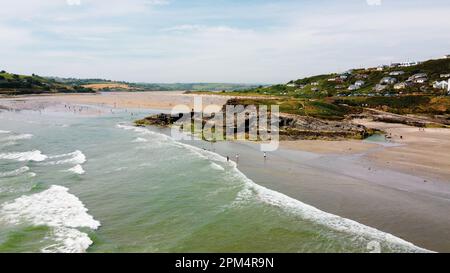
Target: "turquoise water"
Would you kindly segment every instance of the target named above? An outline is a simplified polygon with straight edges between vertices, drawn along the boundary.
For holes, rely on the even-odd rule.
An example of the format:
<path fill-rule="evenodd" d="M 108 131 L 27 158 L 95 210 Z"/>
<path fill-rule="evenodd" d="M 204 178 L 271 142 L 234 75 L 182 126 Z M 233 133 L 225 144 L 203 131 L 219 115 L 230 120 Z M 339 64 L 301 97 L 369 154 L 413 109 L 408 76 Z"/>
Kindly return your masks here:
<path fill-rule="evenodd" d="M 110 114 L 109 110 L 100 115 L 87 115 L 50 111 L 0 112 L 0 252 L 368 252 L 380 246 L 382 252 L 414 252 L 423 250 L 396 237 L 346 219 L 320 211 L 301 202 L 265 188 L 250 180 L 236 168 L 235 164 L 216 154 L 174 140 L 151 129 L 130 127 L 132 120 L 145 116 L 148 112 L 137 113 L 133 116 L 124 110 Z"/>

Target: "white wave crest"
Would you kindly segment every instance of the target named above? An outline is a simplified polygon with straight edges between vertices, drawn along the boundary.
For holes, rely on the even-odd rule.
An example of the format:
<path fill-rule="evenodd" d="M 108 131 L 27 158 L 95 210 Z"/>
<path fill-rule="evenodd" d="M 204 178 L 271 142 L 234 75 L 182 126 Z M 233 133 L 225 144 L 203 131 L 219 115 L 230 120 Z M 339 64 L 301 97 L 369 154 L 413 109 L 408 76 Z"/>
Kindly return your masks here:
<path fill-rule="evenodd" d="M 30 139 L 34 136 L 31 134 L 18 134 L 20 135 L 16 135 L 10 136 L 6 138 L 2 139 L 2 141 L 10 141 L 21 140 Z"/>
<path fill-rule="evenodd" d="M 54 252 L 85 252 L 92 243 L 87 234 L 81 232 L 75 228 L 89 228 L 95 230 L 99 228 L 100 222 L 96 221 L 92 216 L 88 214 L 88 210 L 77 197 L 69 193 L 67 188 L 60 186 L 53 185 L 49 189 L 39 193 L 28 196 L 23 196 L 16 199 L 12 202 L 4 204 L 0 207 L 1 219 L 12 224 L 19 224 L 23 222 L 28 222 L 37 226 L 47 226 L 52 228 L 53 239 L 58 243 L 46 247 L 41 251 L 45 252 L 51 251 Z"/>
<path fill-rule="evenodd" d="M 35 151 L 22 152 L 4 153 L 0 153 L 0 159 L 12 160 L 19 161 L 33 161 L 38 162 L 46 160 L 48 158 L 47 156 L 42 154 L 40 150 L 33 150 Z"/>
<path fill-rule="evenodd" d="M 0 134 L 7 134 L 12 133 L 10 131 L 0 130 Z"/>
<path fill-rule="evenodd" d="M 211 163 L 210 166 L 211 168 L 216 170 L 223 171 L 224 171 L 224 168 L 218 164 L 216 163 Z"/>
<path fill-rule="evenodd" d="M 148 140 L 144 138 L 139 137 L 134 140 L 132 141 L 135 143 L 141 143 L 148 142 Z"/>
<path fill-rule="evenodd" d="M 81 175 L 85 173 L 85 172 L 81 165 L 77 165 L 72 168 L 68 169 L 68 171 L 73 173 Z"/>
<path fill-rule="evenodd" d="M 0 174 L 0 178 L 3 177 L 11 177 L 20 175 L 30 170 L 29 167 L 25 166 L 18 169 L 12 171 L 6 172 L 1 172 Z"/>
<path fill-rule="evenodd" d="M 77 151 L 71 153 L 58 155 L 48 157 L 50 158 L 48 159 L 56 159 L 65 158 L 65 159 L 50 161 L 45 163 L 45 164 L 52 165 L 72 164 L 76 164 L 78 165 L 82 164 L 86 162 L 86 157 L 81 151 L 77 150 Z"/>

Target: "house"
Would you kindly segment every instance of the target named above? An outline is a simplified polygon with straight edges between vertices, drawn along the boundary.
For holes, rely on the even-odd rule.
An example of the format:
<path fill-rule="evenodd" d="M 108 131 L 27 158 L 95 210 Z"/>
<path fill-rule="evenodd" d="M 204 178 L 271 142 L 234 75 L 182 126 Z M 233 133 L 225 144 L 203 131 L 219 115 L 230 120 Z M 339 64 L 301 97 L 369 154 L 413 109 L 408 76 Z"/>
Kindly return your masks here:
<path fill-rule="evenodd" d="M 357 81 L 356 81 L 354 85 L 360 87 L 364 86 L 365 85 L 365 81 L 359 80 Z"/>
<path fill-rule="evenodd" d="M 338 77 L 342 80 L 347 80 L 349 76 L 347 74 L 343 74 Z"/>
<path fill-rule="evenodd" d="M 393 68 L 398 67 L 402 64 L 400 63 L 391 63 L 390 67 Z"/>
<path fill-rule="evenodd" d="M 411 81 L 415 81 L 417 79 L 422 78 L 426 78 L 429 76 L 425 73 L 420 73 L 416 74 L 408 78 L 410 79 L 407 80 Z"/>
<path fill-rule="evenodd" d="M 450 55 L 446 55 L 442 58 L 445 59 L 450 59 Z"/>
<path fill-rule="evenodd" d="M 293 83 L 289 83 L 285 86 L 290 87 L 297 87 L 297 84 Z"/>
<path fill-rule="evenodd" d="M 395 84 L 397 81 L 397 79 L 390 77 L 383 77 L 385 78 L 381 79 L 380 84 L 390 85 L 391 84 Z"/>
<path fill-rule="evenodd" d="M 315 87 L 310 90 L 313 92 L 317 92 L 321 89 Z"/>
<path fill-rule="evenodd" d="M 440 78 L 450 78 L 450 73 L 448 74 L 442 74 L 441 73 Z"/>
<path fill-rule="evenodd" d="M 350 85 L 348 88 L 349 91 L 354 91 L 359 89 L 362 87 L 355 85 Z"/>
<path fill-rule="evenodd" d="M 387 88 L 387 85 L 384 85 L 378 84 L 372 89 L 376 92 L 381 92 Z"/>
<path fill-rule="evenodd" d="M 331 82 L 335 82 L 336 80 L 336 78 L 330 78 L 326 81 Z"/>
<path fill-rule="evenodd" d="M 375 69 L 378 71 L 382 71 L 387 67 L 385 66 L 379 66 Z"/>
<path fill-rule="evenodd" d="M 388 74 L 391 76 L 399 76 L 404 74 L 406 72 L 402 71 L 394 71 Z"/>
<path fill-rule="evenodd" d="M 397 90 L 401 90 L 406 88 L 407 86 L 408 85 L 404 82 L 400 82 L 402 83 L 398 83 L 394 85 L 394 89 Z"/>
<path fill-rule="evenodd" d="M 356 77 L 354 78 L 359 79 L 366 79 L 370 76 L 366 74 L 358 74 L 354 76 Z"/>
<path fill-rule="evenodd" d="M 418 78 L 413 81 L 413 82 L 418 84 L 422 84 L 427 82 L 428 80 L 428 78 Z"/>
<path fill-rule="evenodd" d="M 399 67 L 409 67 L 414 66 L 420 64 L 420 62 L 402 62 Z"/>
<path fill-rule="evenodd" d="M 313 86 L 317 86 L 320 84 L 317 82 L 312 82 L 311 85 Z"/>
<path fill-rule="evenodd" d="M 450 91 L 449 86 L 449 84 L 450 80 L 448 81 L 438 81 L 434 82 L 433 87 L 437 89 L 442 89 Z"/>

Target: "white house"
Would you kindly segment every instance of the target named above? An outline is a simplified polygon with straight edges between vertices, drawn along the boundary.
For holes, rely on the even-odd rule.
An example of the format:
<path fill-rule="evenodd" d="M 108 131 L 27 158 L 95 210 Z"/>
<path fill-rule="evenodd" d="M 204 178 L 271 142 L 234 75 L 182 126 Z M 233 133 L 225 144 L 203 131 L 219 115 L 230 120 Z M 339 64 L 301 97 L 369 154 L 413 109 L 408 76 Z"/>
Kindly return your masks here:
<path fill-rule="evenodd" d="M 418 78 L 413 81 L 416 83 L 422 84 L 427 82 L 429 80 L 426 78 Z"/>
<path fill-rule="evenodd" d="M 354 85 L 350 85 L 348 88 L 349 91 L 354 91 L 360 89 L 360 86 Z"/>
<path fill-rule="evenodd" d="M 311 85 L 313 86 L 317 86 L 320 84 L 317 82 L 312 82 Z"/>
<path fill-rule="evenodd" d="M 360 87 L 364 86 L 365 85 L 365 81 L 359 80 L 357 81 L 356 81 L 354 85 Z"/>
<path fill-rule="evenodd" d="M 414 75 L 409 78 L 409 80 L 413 81 L 413 80 L 421 78 L 426 78 L 429 76 L 425 73 L 418 73 Z"/>
<path fill-rule="evenodd" d="M 433 87 L 437 89 L 443 89 L 449 91 L 450 91 L 450 85 L 449 87 L 450 80 L 448 81 L 438 81 L 434 82 Z"/>
<path fill-rule="evenodd" d="M 298 86 L 294 83 L 289 83 L 285 86 L 290 87 L 296 87 Z"/>
<path fill-rule="evenodd" d="M 394 84 L 398 81 L 394 78 L 390 77 L 384 77 L 380 82 L 380 84 L 388 84 L 386 85 L 393 84 Z"/>
<path fill-rule="evenodd" d="M 403 67 L 409 67 L 414 66 L 420 64 L 419 62 L 403 62 L 398 66 Z"/>
<path fill-rule="evenodd" d="M 448 74 L 442 74 L 441 73 L 440 78 L 450 78 L 450 73 Z"/>

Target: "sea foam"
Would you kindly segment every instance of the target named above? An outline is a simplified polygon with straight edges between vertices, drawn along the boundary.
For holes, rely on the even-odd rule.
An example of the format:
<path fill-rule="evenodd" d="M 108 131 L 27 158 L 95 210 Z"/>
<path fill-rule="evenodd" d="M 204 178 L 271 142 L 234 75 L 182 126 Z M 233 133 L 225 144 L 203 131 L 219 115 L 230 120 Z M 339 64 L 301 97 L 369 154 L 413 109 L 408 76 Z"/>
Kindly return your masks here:
<path fill-rule="evenodd" d="M 1 219 L 11 224 L 29 223 L 38 226 L 47 226 L 52 228 L 52 239 L 57 244 L 52 244 L 42 249 L 43 252 L 85 252 L 92 243 L 88 235 L 75 228 L 89 228 L 95 230 L 100 227 L 100 222 L 95 220 L 92 216 L 88 214 L 88 210 L 76 196 L 69 193 L 67 188 L 60 186 L 53 185 L 48 190 L 32 195 L 19 197 L 12 202 L 4 204 L 0 207 L 0 214 Z"/>
<path fill-rule="evenodd" d="M 33 161 L 38 162 L 46 160 L 48 158 L 47 156 L 42 154 L 40 150 L 33 150 L 35 151 L 22 152 L 2 153 L 0 153 L 0 159 L 12 160 L 19 161 Z"/>
<path fill-rule="evenodd" d="M 81 165 L 77 165 L 72 168 L 68 169 L 68 171 L 73 173 L 81 175 L 85 173 L 85 172 Z"/>
<path fill-rule="evenodd" d="M 48 159 L 60 159 L 47 162 L 44 164 L 53 165 L 71 164 L 75 164 L 77 165 L 82 164 L 86 162 L 86 156 L 80 151 L 78 150 L 71 153 L 58 155 L 48 157 L 50 158 Z"/>
<path fill-rule="evenodd" d="M 4 172 L 0 172 L 0 178 L 5 177 L 11 177 L 20 175 L 30 170 L 29 167 L 25 166 L 18 169 L 12 171 Z"/>

